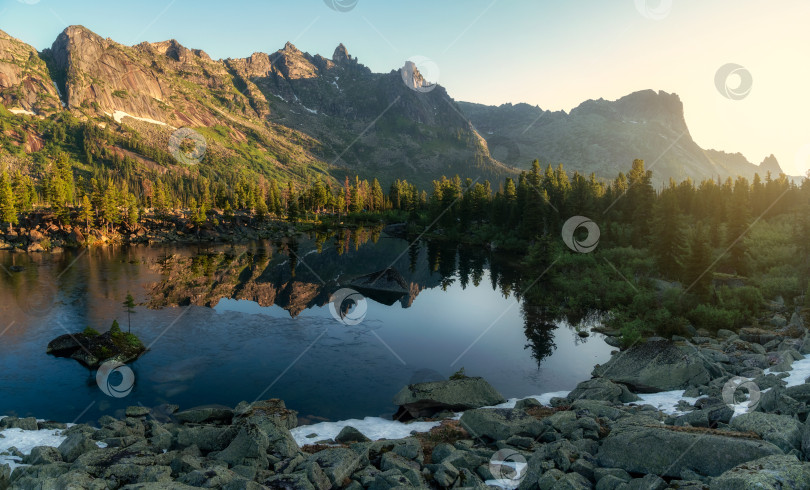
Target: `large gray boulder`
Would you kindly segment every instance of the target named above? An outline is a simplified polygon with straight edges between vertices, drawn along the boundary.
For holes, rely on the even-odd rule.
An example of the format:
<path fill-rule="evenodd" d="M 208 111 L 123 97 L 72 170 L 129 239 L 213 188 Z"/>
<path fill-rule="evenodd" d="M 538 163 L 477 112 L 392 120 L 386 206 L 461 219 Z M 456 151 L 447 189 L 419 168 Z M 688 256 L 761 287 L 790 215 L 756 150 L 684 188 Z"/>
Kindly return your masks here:
<path fill-rule="evenodd" d="M 342 486 L 344 480 L 350 476 L 359 468 L 362 459 L 361 455 L 350 449 L 346 448 L 331 448 L 312 454 L 308 459 L 309 462 L 316 463 L 323 471 L 329 479 L 330 483 L 337 487 Z"/>
<path fill-rule="evenodd" d="M 80 456 L 85 453 L 99 449 L 95 442 L 91 440 L 89 436 L 82 432 L 74 432 L 67 437 L 65 441 L 62 442 L 58 448 L 58 450 L 65 462 L 72 463 Z"/>
<path fill-rule="evenodd" d="M 577 400 L 594 400 L 605 401 L 613 403 L 627 403 L 640 400 L 638 396 L 630 392 L 626 386 L 614 383 L 608 379 L 602 378 L 596 378 L 584 381 L 578 384 L 575 389 L 568 394 L 566 398 L 569 402 L 573 402 Z"/>
<path fill-rule="evenodd" d="M 802 463 L 794 455 L 775 455 L 742 464 L 729 470 L 713 480 L 710 486 L 710 490 L 743 490 L 766 489 L 793 489 L 810 488 L 810 463 Z"/>
<path fill-rule="evenodd" d="M 240 403 L 234 411 L 233 427 L 237 429 L 238 433 L 229 446 L 218 455 L 218 459 L 225 461 L 231 464 L 263 464 L 267 454 L 282 458 L 289 458 L 295 456 L 298 452 L 298 446 L 289 430 L 297 425 L 297 412 L 287 409 L 283 401 L 278 399 L 272 399 L 250 403 Z"/>
<path fill-rule="evenodd" d="M 177 421 L 181 423 L 199 424 L 208 423 L 216 423 L 229 424 L 232 420 L 233 416 L 233 412 L 230 408 L 224 407 L 197 407 L 173 414 Z"/>
<path fill-rule="evenodd" d="M 412 418 L 428 417 L 445 410 L 460 411 L 495 405 L 505 402 L 503 396 L 494 389 L 487 381 L 479 377 L 463 377 L 465 378 L 414 384 L 409 385 L 401 389 L 395 396 L 393 402 Z"/>
<path fill-rule="evenodd" d="M 4 464 L 0 466 L 0 489 L 6 490 L 10 484 L 10 476 L 11 472 L 9 464 Z"/>
<path fill-rule="evenodd" d="M 503 441 L 512 436 L 522 436 L 535 438 L 543 433 L 547 428 L 537 419 L 527 414 L 524 410 L 514 409 L 492 409 L 482 408 L 465 411 L 460 420 L 461 426 L 475 438 L 484 438 L 494 441 Z"/>
<path fill-rule="evenodd" d="M 707 385 L 711 379 L 722 374 L 721 370 L 698 353 L 693 346 L 677 346 L 670 341 L 661 340 L 648 342 L 634 346 L 620 354 L 614 356 L 605 364 L 596 366 L 592 373 L 594 377 L 601 377 L 627 386 L 635 393 L 649 393 L 685 389 L 691 386 Z"/>
<path fill-rule="evenodd" d="M 796 449 L 801 450 L 802 444 L 803 424 L 791 416 L 756 412 L 750 412 L 738 416 L 731 420 L 730 425 L 731 429 L 743 432 L 754 432 L 764 440 L 777 446 L 786 452 Z"/>
<path fill-rule="evenodd" d="M 718 476 L 740 464 L 768 456 L 784 454 L 777 446 L 765 441 L 668 429 L 663 426 L 625 425 L 613 429 L 609 436 L 604 439 L 596 456 L 601 467 L 620 468 L 630 473 L 655 474 L 660 476 L 677 478 L 686 470 L 705 476 Z"/>

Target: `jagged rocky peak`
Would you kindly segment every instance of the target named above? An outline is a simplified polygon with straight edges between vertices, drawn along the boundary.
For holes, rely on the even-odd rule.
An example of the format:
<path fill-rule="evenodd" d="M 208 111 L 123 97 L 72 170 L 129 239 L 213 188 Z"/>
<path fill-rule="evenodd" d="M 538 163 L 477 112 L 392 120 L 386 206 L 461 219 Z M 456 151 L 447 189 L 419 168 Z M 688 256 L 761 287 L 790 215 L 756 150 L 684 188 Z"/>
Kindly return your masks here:
<path fill-rule="evenodd" d="M 61 70 L 65 70 L 69 68 L 71 53 L 80 53 L 77 60 L 80 63 L 90 58 L 94 61 L 99 57 L 101 52 L 107 48 L 107 42 L 102 38 L 93 32 L 81 25 L 73 25 L 66 28 L 56 39 L 51 48 L 52 57 L 56 68 Z"/>
<path fill-rule="evenodd" d="M 420 73 L 416 64 L 409 60 L 407 60 L 401 70 L 402 79 L 409 88 L 418 89 L 430 85 Z"/>
<path fill-rule="evenodd" d="M 639 123 L 646 122 L 655 122 L 660 123 L 674 130 L 688 132 L 685 120 L 682 102 L 677 94 L 651 90 L 648 89 L 632 93 L 619 99 L 614 102 L 603 99 L 585 101 L 570 112 L 572 116 L 591 114 L 596 114 L 611 120 Z"/>
<path fill-rule="evenodd" d="M 352 61 L 352 57 L 349 54 L 347 49 L 344 44 L 340 43 L 333 53 L 332 60 L 334 63 L 339 65 L 342 64 L 347 63 Z"/>
<path fill-rule="evenodd" d="M 281 51 L 288 53 L 301 54 L 301 52 L 295 45 L 288 41 L 289 42 L 286 42 L 284 47 Z"/>
<path fill-rule="evenodd" d="M 277 67 L 284 77 L 291 80 L 296 79 L 303 79 L 314 78 L 318 76 L 318 68 L 312 63 L 311 56 L 302 52 L 291 43 L 287 42 L 283 49 L 279 50 L 270 57 L 270 62 Z"/>
<path fill-rule="evenodd" d="M 152 48 L 160 54 L 168 57 L 178 62 L 185 63 L 193 62 L 195 58 L 199 57 L 208 60 L 212 59 L 208 54 L 201 50 L 195 50 L 189 49 L 184 46 L 175 39 L 171 39 L 171 40 L 149 44 Z"/>
<path fill-rule="evenodd" d="M 779 163 L 775 156 L 772 154 L 763 160 L 759 166 L 763 174 L 766 172 L 770 171 L 773 176 L 777 176 L 783 172 Z"/>

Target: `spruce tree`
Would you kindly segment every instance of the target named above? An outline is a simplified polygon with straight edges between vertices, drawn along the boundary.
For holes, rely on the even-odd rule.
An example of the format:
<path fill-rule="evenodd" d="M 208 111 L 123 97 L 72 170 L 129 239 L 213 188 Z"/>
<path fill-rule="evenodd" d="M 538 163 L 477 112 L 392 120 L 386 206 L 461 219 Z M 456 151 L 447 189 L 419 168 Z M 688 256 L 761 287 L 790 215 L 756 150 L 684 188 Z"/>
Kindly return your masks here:
<path fill-rule="evenodd" d="M 710 291 L 712 279 L 712 251 L 707 233 L 703 227 L 699 226 L 694 232 L 690 240 L 689 253 L 684 266 L 684 276 L 686 288 L 691 292 L 702 298 L 707 298 Z"/>
<path fill-rule="evenodd" d="M 89 233 L 90 223 L 94 217 L 93 213 L 92 204 L 89 195 L 85 194 L 82 200 L 82 204 L 79 216 L 81 220 L 85 222 L 86 233 Z"/>
<path fill-rule="evenodd" d="M 654 209 L 653 234 L 653 239 L 651 243 L 651 249 L 656 259 L 659 269 L 665 278 L 674 280 L 680 276 L 683 260 L 688 250 L 685 241 L 683 216 L 679 207 L 676 193 L 671 189 L 667 189 L 661 195 Z"/>
<path fill-rule="evenodd" d="M 0 220 L 5 223 L 8 223 L 9 229 L 18 223 L 16 207 L 15 206 L 15 197 L 12 188 L 11 181 L 7 172 L 4 170 L 0 176 Z"/>

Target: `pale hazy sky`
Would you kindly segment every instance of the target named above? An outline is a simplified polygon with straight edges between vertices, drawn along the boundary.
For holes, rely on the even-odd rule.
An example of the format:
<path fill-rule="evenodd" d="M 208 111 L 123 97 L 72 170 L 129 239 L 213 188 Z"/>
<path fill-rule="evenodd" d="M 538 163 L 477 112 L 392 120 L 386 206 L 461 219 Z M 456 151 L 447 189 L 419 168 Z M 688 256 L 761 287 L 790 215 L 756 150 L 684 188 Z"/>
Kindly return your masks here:
<path fill-rule="evenodd" d="M 330 56 L 339 41 L 373 71 L 386 72 L 400 67 L 404 60 L 416 55 L 432 59 L 438 69 L 438 80 L 455 99 L 491 104 L 526 102 L 550 110 L 569 110 L 589 98 L 615 99 L 634 91 L 648 88 L 678 93 L 684 104 L 687 123 L 696 142 L 703 147 L 741 153 L 756 164 L 773 152 L 788 174 L 803 175 L 810 165 L 810 0 L 755 1 L 751 0 L 582 0 L 565 2 L 533 0 L 252 0 L 248 1 L 162 0 L 117 1 L 105 0 L 0 0 L 0 29 L 41 49 L 48 47 L 63 28 L 71 24 L 82 24 L 99 34 L 125 44 L 175 38 L 188 47 L 204 49 L 214 58 L 243 57 L 255 51 L 272 52 L 291 40 L 301 50 Z M 728 63 L 737 63 L 750 73 L 751 87 L 746 97 L 733 100 L 722 96 L 714 83 L 717 70 Z M 727 82 L 732 93 L 741 78 L 731 74 Z"/>

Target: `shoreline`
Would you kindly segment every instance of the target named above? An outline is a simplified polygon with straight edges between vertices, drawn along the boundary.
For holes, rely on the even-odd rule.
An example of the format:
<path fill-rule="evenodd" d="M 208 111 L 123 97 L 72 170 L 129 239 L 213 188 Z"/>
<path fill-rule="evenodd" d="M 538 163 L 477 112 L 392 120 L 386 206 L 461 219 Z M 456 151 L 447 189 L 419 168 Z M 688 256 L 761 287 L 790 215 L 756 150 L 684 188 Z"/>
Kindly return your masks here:
<path fill-rule="evenodd" d="M 205 469 L 235 481 L 258 483 L 257 488 L 387 488 L 375 482 L 407 482 L 416 487 L 449 489 L 448 480 L 473 479 L 476 484 L 510 488 L 538 488 L 539 482 L 590 486 L 606 478 L 617 485 L 644 480 L 655 488 L 730 488 L 714 485 L 727 480 L 738 484 L 748 482 L 739 465 L 781 468 L 810 486 L 810 463 L 802 441 L 789 431 L 810 431 L 807 404 L 791 408 L 790 396 L 810 395 L 805 379 L 810 375 L 810 335 L 803 326 L 799 337 L 779 336 L 764 345 L 743 341 L 735 334 L 714 338 L 694 337 L 700 344 L 655 339 L 612 355 L 611 360 L 599 369 L 612 365 L 616 371 L 581 382 L 571 392 L 551 392 L 468 409 L 407 423 L 373 417 L 298 426 L 295 413 L 276 400 L 240 404 L 233 411 L 207 408 L 189 409 L 174 413 L 175 421 L 158 422 L 149 409 L 131 406 L 124 421 L 102 416 L 98 429 L 82 424 L 35 431 L 4 429 L 18 436 L 39 434 L 44 444 L 35 437 L 21 440 L 40 457 L 43 450 L 33 445 L 48 445 L 63 454 L 68 441 L 82 439 L 83 450 L 73 462 L 48 462 L 65 470 L 57 479 L 76 473 L 77 462 L 95 478 L 95 466 L 83 460 L 122 450 L 151 454 L 159 464 L 162 453 L 175 459 L 192 447 L 201 468 L 175 474 L 170 460 L 163 458 L 167 472 L 158 481 L 189 481 Z M 674 372 L 683 365 L 723 369 L 720 378 L 700 377 L 684 390 L 660 390 L 655 393 L 636 393 L 608 379 L 622 375 L 621 363 L 642 355 L 646 350 L 657 349 L 655 359 L 668 358 L 662 366 Z M 726 394 L 718 392 L 686 396 L 732 379 L 732 371 L 749 371 L 763 385 L 757 407 L 746 407 L 747 400 L 725 402 Z M 624 446 L 631 441 L 643 441 L 650 430 L 658 437 L 673 438 L 668 444 L 641 448 L 640 454 L 655 455 L 671 447 L 686 449 L 680 460 L 661 465 L 633 459 L 634 450 Z M 267 452 L 244 454 L 244 444 L 234 448 L 247 427 L 262 427 L 269 435 Z M 499 468 L 495 450 L 510 450 L 520 474 L 493 475 L 492 468 Z M 703 445 L 720 450 L 731 444 L 734 459 L 707 462 L 690 454 L 703 452 Z M 14 481 L 33 478 L 24 465 L 14 464 Z M 750 368 L 748 359 L 763 359 L 772 364 L 766 368 Z M 686 364 L 667 356 L 672 349 L 686 353 Z M 357 454 L 361 463 L 343 468 L 345 456 Z M 731 352 L 710 361 L 700 351 Z M 348 426 L 359 431 L 355 443 L 345 438 Z M 127 436 L 130 426 L 143 427 L 142 436 Z M 381 447 L 391 447 L 399 456 L 382 457 Z M 225 433 L 231 434 L 229 445 L 212 442 Z M 560 450 L 570 455 L 571 462 L 555 459 Z M 0 447 L 8 447 L 15 439 L 0 439 Z M 666 467 L 676 464 L 681 467 L 676 475 Z M 461 427 L 457 436 L 442 438 Z M 780 355 L 780 363 L 765 355 Z M 458 456 L 451 464 L 446 453 Z M 0 458 L 0 469 L 10 456 Z M 292 464 L 296 470 L 280 471 Z"/>

